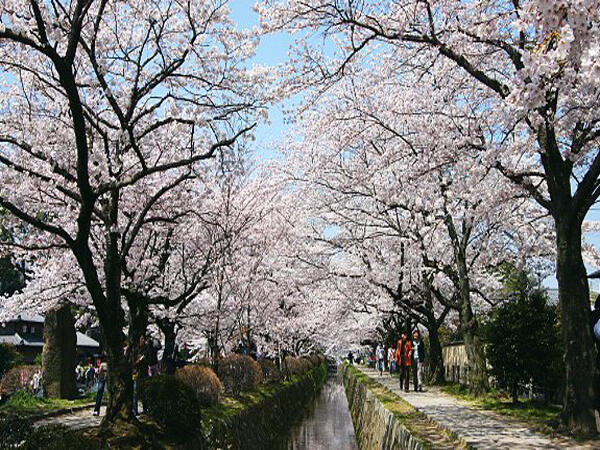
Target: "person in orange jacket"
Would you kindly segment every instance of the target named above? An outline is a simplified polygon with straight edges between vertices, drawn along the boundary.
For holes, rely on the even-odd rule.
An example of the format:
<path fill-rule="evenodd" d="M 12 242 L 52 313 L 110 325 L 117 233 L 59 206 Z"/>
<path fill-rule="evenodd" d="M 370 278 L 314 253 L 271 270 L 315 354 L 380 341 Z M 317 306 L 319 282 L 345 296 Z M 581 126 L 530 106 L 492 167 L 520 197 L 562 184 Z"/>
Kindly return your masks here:
<path fill-rule="evenodd" d="M 401 390 L 404 384 L 405 393 L 409 391 L 410 373 L 412 362 L 412 342 L 408 337 L 406 332 L 403 332 L 399 341 L 398 341 L 395 358 L 396 364 L 400 371 L 399 381 Z"/>

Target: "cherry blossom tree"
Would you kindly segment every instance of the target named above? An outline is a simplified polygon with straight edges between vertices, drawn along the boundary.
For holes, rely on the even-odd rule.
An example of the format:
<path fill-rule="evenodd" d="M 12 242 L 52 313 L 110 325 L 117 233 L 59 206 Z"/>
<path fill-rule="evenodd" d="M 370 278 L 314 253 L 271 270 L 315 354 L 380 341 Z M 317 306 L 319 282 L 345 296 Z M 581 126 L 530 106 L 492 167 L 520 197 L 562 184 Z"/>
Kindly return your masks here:
<path fill-rule="evenodd" d="M 413 58 L 430 61 L 421 68 L 433 67 L 443 60 L 448 76 L 444 82 L 470 88 L 462 90 L 462 100 L 485 118 L 490 127 L 481 129 L 481 145 L 487 151 L 482 163 L 495 168 L 525 191 L 553 217 L 556 233 L 556 272 L 558 281 L 565 355 L 565 394 L 563 404 L 563 420 L 570 430 L 595 434 L 595 425 L 592 412 L 594 352 L 588 323 L 589 309 L 589 289 L 582 257 L 582 221 L 600 194 L 598 140 L 598 72 L 599 7 L 597 1 L 479 1 L 469 2 L 400 0 L 396 1 L 265 0 L 259 8 L 266 31 L 288 29 L 303 33 L 291 78 L 296 88 L 318 83 L 320 92 L 342 78 L 357 65 L 376 60 L 399 67 L 409 65 Z M 331 37 L 337 51 L 331 58 L 314 45 L 319 40 L 311 38 L 315 33 Z"/>
<path fill-rule="evenodd" d="M 412 79 L 395 82 L 388 72 L 369 69 L 366 75 L 356 70 L 343 81 L 329 90 L 301 123 L 304 138 L 295 144 L 291 143 L 291 167 L 303 169 L 292 176 L 307 184 L 307 191 L 315 190 L 312 209 L 315 215 L 340 230 L 331 242 L 354 257 L 355 266 L 364 267 L 358 274 L 341 276 L 362 276 L 385 291 L 394 301 L 397 308 L 427 324 L 436 350 L 436 361 L 440 363 L 441 349 L 436 338 L 438 329 L 450 308 L 459 312 L 470 364 L 470 387 L 475 393 L 487 389 L 487 377 L 474 297 L 481 303 L 490 302 L 485 293 L 498 286 L 493 269 L 505 260 L 527 259 L 547 249 L 548 228 L 539 210 L 502 176 L 476 163 L 482 156 L 477 131 L 479 127 L 478 117 L 470 113 L 469 108 L 450 101 L 452 92 L 448 89 L 440 89 L 434 94 L 427 94 L 430 105 L 423 107 L 425 100 L 421 92 L 411 88 Z M 445 297 L 437 287 L 442 277 L 450 287 Z M 446 111 L 452 107 L 457 115 L 449 118 Z M 429 76 L 432 85 L 436 79 Z"/>
<path fill-rule="evenodd" d="M 29 233 L 19 244 L 27 251 L 56 251 L 60 256 L 52 258 L 58 273 L 73 281 L 81 276 L 103 331 L 103 344 L 110 366 L 110 402 L 105 421 L 130 420 L 131 366 L 123 354 L 125 318 L 122 302 L 124 274 L 129 253 L 144 248 L 136 242 L 157 217 L 160 222 L 159 200 L 194 176 L 196 166 L 222 152 L 231 152 L 236 141 L 243 140 L 253 127 L 255 113 L 260 112 L 264 77 L 260 70 L 244 70 L 240 63 L 252 53 L 257 41 L 248 33 L 233 32 L 225 0 L 203 2 L 145 1 L 118 2 L 106 0 L 48 1 L 33 0 L 25 2 L 4 1 L 0 3 L 0 47 L 1 83 L 0 154 L 1 172 L 0 205 L 10 213 L 10 220 L 28 225 Z"/>

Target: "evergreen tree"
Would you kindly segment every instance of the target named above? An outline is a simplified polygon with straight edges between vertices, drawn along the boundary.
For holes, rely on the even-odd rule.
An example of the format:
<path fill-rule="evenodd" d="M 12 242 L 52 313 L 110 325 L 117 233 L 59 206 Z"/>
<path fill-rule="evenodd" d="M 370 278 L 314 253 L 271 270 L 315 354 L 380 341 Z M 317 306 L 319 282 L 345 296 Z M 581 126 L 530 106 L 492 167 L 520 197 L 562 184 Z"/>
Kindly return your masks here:
<path fill-rule="evenodd" d="M 491 373 L 495 378 L 499 387 L 510 392 L 514 403 L 518 402 L 519 387 L 530 382 L 544 389 L 546 393 L 553 391 L 557 386 L 563 371 L 561 364 L 560 338 L 556 308 L 548 304 L 548 298 L 533 278 L 511 267 L 504 267 L 503 272 L 506 301 L 493 311 L 486 328 L 488 342 L 487 355 L 491 367 Z"/>

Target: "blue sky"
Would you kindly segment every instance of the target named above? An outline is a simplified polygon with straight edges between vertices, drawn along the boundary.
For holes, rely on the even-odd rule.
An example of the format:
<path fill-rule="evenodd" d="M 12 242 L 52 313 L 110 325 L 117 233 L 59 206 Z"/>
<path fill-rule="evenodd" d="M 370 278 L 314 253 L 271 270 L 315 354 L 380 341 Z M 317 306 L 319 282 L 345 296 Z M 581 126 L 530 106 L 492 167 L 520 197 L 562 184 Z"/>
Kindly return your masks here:
<path fill-rule="evenodd" d="M 269 113 L 270 124 L 260 123 L 256 131 L 256 139 L 254 146 L 257 152 L 265 157 L 272 157 L 274 153 L 273 151 L 274 143 L 284 136 L 287 127 L 284 123 L 284 119 L 282 111 L 282 105 L 272 107 Z M 253 64 L 275 66 L 284 62 L 287 58 L 289 49 L 293 41 L 290 35 L 283 33 L 263 37 L 257 50 L 257 54 L 253 60 Z M 240 29 L 247 28 L 251 28 L 258 24 L 258 16 L 253 10 L 253 6 L 256 0 L 232 0 L 229 4 L 232 11 L 232 18 Z"/>

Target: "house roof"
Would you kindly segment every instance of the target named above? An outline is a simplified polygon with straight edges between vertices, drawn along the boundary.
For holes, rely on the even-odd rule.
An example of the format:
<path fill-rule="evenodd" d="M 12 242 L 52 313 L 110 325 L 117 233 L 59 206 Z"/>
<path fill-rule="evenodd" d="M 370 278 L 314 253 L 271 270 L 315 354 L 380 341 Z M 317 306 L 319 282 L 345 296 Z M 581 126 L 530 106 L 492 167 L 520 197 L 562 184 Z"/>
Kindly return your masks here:
<path fill-rule="evenodd" d="M 36 337 L 31 336 L 29 337 L 22 337 L 19 333 L 15 333 L 11 335 L 0 335 L 0 343 L 4 343 L 13 345 L 17 346 L 38 347 L 43 347 L 43 339 Z"/>
<path fill-rule="evenodd" d="M 77 346 L 90 347 L 92 347 L 99 348 L 100 346 L 98 342 L 90 337 L 80 332 L 77 332 Z"/>
<path fill-rule="evenodd" d="M 32 313 L 34 314 L 20 314 L 16 316 L 15 321 L 19 320 L 27 322 L 42 323 L 44 323 L 45 320 L 43 316 L 38 314 Z"/>
<path fill-rule="evenodd" d="M 19 333 L 15 333 L 12 335 L 0 335 L 0 344 L 3 343 L 17 346 L 36 347 L 43 347 L 43 338 L 31 336 L 22 337 Z M 90 337 L 80 332 L 76 332 L 77 342 L 77 347 L 86 347 L 99 348 L 100 346 L 98 342 Z"/>
<path fill-rule="evenodd" d="M 0 335 L 0 344 L 20 345 L 21 340 L 20 336 L 16 333 L 15 334 L 9 335 Z"/>
<path fill-rule="evenodd" d="M 35 323 L 43 324 L 45 320 L 43 316 L 39 314 L 35 313 L 21 313 L 14 316 L 10 317 L 5 316 L 1 322 L 3 323 L 16 322 L 21 321 Z M 0 314 L 3 309 L 0 305 Z"/>

